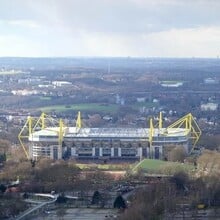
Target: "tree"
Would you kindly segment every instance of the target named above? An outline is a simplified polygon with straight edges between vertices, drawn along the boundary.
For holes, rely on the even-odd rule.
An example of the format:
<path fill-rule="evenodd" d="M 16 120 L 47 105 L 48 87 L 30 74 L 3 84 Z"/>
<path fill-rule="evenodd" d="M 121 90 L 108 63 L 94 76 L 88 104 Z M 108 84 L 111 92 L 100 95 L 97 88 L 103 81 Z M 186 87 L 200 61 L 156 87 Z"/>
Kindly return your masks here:
<path fill-rule="evenodd" d="M 3 194 L 5 192 L 7 188 L 4 184 L 0 184 L 0 190 Z"/>
<path fill-rule="evenodd" d="M 22 199 L 13 194 L 5 194 L 0 196 L 0 219 L 6 219 L 13 218 L 11 217 L 17 215 L 21 212 L 28 208 L 28 206 L 26 202 L 22 201 Z"/>
<path fill-rule="evenodd" d="M 109 174 L 107 174 L 98 170 L 93 171 L 95 172 L 90 172 L 85 175 L 85 180 L 84 180 L 90 188 L 90 189 L 94 189 L 106 187 L 112 184 L 113 180 L 112 181 L 112 176 Z"/>
<path fill-rule="evenodd" d="M 67 198 L 65 196 L 63 192 L 61 195 L 59 195 L 56 201 L 56 203 L 66 203 L 67 202 Z"/>
<path fill-rule="evenodd" d="M 28 199 L 29 197 L 28 193 L 25 192 L 23 195 L 24 200 L 25 199 Z"/>
<path fill-rule="evenodd" d="M 184 162 L 184 160 L 186 157 L 186 152 L 184 148 L 185 147 L 176 146 L 178 147 L 173 148 L 168 154 L 168 160 L 176 162 Z"/>
<path fill-rule="evenodd" d="M 51 192 L 49 191 L 54 190 L 60 192 L 71 190 L 78 179 L 78 175 L 80 171 L 80 169 L 74 165 L 65 161 L 58 161 L 51 163 L 46 162 L 45 160 L 43 164 L 36 164 L 35 169 L 34 177 L 35 181 L 39 182 L 44 184 L 44 187 L 46 192 Z"/>
<path fill-rule="evenodd" d="M 116 208 L 121 209 L 125 209 L 127 207 L 125 202 L 122 196 L 120 194 L 117 198 L 116 196 L 116 199 L 115 199 L 113 207 Z"/>
<path fill-rule="evenodd" d="M 175 183 L 176 186 L 178 190 L 184 190 L 182 191 L 186 190 L 186 185 L 189 181 L 189 179 L 188 175 L 184 172 L 179 172 L 175 174 L 174 174 L 172 178 L 171 177 L 171 182 Z"/>
<path fill-rule="evenodd" d="M 147 187 L 137 190 L 131 199 L 131 206 L 128 207 L 125 212 L 121 215 L 120 220 L 134 220 L 132 219 L 141 220 L 147 220 L 162 219 L 163 216 L 166 210 L 168 212 L 173 212 L 175 208 L 176 200 L 176 195 L 175 190 L 170 182 L 166 181 L 156 184 L 148 185 Z M 174 218 L 169 218 L 172 219 Z"/>
<path fill-rule="evenodd" d="M 54 190 L 58 192 L 62 192 L 73 189 L 79 179 L 80 169 L 76 165 L 71 162 L 65 161 L 59 161 L 43 160 L 37 161 L 33 168 L 30 161 L 23 161 L 23 162 L 8 160 L 5 164 L 1 177 L 1 180 L 8 182 L 15 180 L 19 176 L 22 183 L 21 187 L 23 191 L 29 191 L 34 192 L 36 189 L 36 192 L 50 192 Z"/>
<path fill-rule="evenodd" d="M 64 208 L 59 208 L 56 212 L 56 213 L 60 220 L 65 219 L 63 218 L 66 213 L 66 209 Z"/>
<path fill-rule="evenodd" d="M 205 150 L 202 155 L 198 158 L 197 162 L 198 166 L 198 169 L 202 176 L 203 175 L 211 175 L 215 174 L 219 175 L 220 173 L 220 153 L 216 151 Z"/>
<path fill-rule="evenodd" d="M 100 195 L 99 191 L 95 191 L 93 195 L 91 204 L 94 205 L 98 205 L 102 198 L 101 193 Z"/>
<path fill-rule="evenodd" d="M 10 144 L 10 142 L 8 140 L 0 139 L 0 153 L 6 154 L 5 153 L 9 150 Z"/>
<path fill-rule="evenodd" d="M 0 163 L 7 161 L 6 160 L 6 154 L 4 153 L 2 154 L 0 154 Z"/>

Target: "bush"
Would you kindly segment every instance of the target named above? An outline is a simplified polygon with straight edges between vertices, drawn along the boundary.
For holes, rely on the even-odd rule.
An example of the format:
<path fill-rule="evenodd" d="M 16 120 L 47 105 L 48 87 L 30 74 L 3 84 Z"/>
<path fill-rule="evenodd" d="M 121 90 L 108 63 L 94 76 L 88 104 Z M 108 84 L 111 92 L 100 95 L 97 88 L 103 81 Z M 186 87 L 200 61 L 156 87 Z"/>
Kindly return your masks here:
<path fill-rule="evenodd" d="M 177 189 L 180 190 L 184 190 L 182 191 L 186 190 L 186 185 L 189 181 L 189 179 L 188 175 L 184 172 L 179 172 L 175 174 L 174 175 L 171 179 L 172 182 L 175 183 Z"/>
<path fill-rule="evenodd" d="M 180 146 L 173 148 L 168 154 L 168 160 L 175 162 L 184 162 L 184 160 L 186 157 L 186 152 L 184 148 L 182 147 L 178 147 Z"/>
<path fill-rule="evenodd" d="M 126 207 L 126 204 L 122 196 L 120 195 L 115 199 L 114 204 L 114 208 L 123 209 L 127 208 Z"/>
<path fill-rule="evenodd" d="M 98 205 L 102 198 L 101 193 L 100 195 L 99 191 L 95 191 L 93 195 L 91 204 L 93 205 L 97 204 L 95 205 Z"/>

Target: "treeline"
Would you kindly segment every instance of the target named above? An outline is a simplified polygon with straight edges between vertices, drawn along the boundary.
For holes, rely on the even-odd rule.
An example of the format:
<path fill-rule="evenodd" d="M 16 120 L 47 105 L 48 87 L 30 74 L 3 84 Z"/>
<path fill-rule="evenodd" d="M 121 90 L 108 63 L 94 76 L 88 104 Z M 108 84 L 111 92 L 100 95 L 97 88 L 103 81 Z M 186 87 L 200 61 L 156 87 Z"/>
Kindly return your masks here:
<path fill-rule="evenodd" d="M 20 186 L 19 184 L 20 191 L 26 192 L 45 193 L 50 193 L 51 191 L 62 192 L 76 190 L 80 191 L 83 190 L 87 191 L 96 189 L 100 187 L 107 187 L 113 182 L 112 177 L 99 171 L 93 172 L 83 172 L 77 165 L 76 167 L 75 161 L 55 161 L 47 159 L 41 159 L 40 161 L 31 164 L 30 161 L 9 161 L 5 163 L 1 177 L 0 182 L 5 183 L 15 180 L 18 176 L 20 180 Z"/>
<path fill-rule="evenodd" d="M 183 207 L 185 203 L 190 211 L 197 210 L 199 204 L 200 205 L 205 208 L 214 208 L 219 209 L 220 205 L 220 183 L 219 179 L 220 171 L 220 152 L 206 150 L 197 160 L 197 167 L 193 177 L 183 172 L 176 173 L 174 176 L 169 179 L 155 183 L 142 188 L 135 193 L 130 200 L 131 200 L 131 204 L 120 217 L 120 220 L 139 220 L 170 219 L 174 219 L 175 214 L 185 211 Z"/>

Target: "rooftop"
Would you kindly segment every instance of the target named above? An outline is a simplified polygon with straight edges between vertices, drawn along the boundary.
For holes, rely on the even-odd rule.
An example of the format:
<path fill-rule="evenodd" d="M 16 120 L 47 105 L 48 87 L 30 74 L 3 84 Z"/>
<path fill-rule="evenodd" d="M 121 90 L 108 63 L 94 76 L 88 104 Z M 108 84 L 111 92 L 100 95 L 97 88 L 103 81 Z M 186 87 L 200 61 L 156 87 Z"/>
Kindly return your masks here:
<path fill-rule="evenodd" d="M 150 129 L 148 128 L 80 128 L 80 129 L 76 127 L 66 127 L 68 128 L 64 128 L 64 138 L 138 138 L 142 139 L 148 137 L 149 137 Z M 161 129 L 155 128 L 153 134 L 154 137 L 162 136 L 171 137 L 181 137 L 185 136 L 189 133 L 186 129 L 182 128 L 163 128 Z M 29 140 L 31 140 L 37 138 L 57 138 L 59 133 L 59 127 L 48 127 L 48 128 L 37 131 L 30 135 Z"/>

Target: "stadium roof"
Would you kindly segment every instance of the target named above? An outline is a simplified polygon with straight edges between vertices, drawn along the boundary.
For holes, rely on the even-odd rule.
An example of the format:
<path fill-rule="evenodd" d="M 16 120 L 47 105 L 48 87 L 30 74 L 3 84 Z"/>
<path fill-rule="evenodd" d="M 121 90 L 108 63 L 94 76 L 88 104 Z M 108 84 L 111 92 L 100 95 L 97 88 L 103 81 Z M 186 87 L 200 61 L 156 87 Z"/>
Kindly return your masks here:
<path fill-rule="evenodd" d="M 142 139 L 147 138 L 149 137 L 150 129 L 148 128 L 84 128 L 70 127 L 66 127 L 68 128 L 64 128 L 64 133 L 63 138 L 118 138 L 133 138 L 138 139 L 138 138 Z M 161 129 L 155 128 L 153 133 L 153 137 L 163 136 L 166 137 L 180 137 L 187 136 L 188 134 L 188 129 L 180 128 L 163 128 Z M 59 134 L 59 127 L 49 127 L 38 131 L 36 131 L 29 136 L 29 141 L 33 141 L 39 138 L 57 138 Z"/>

